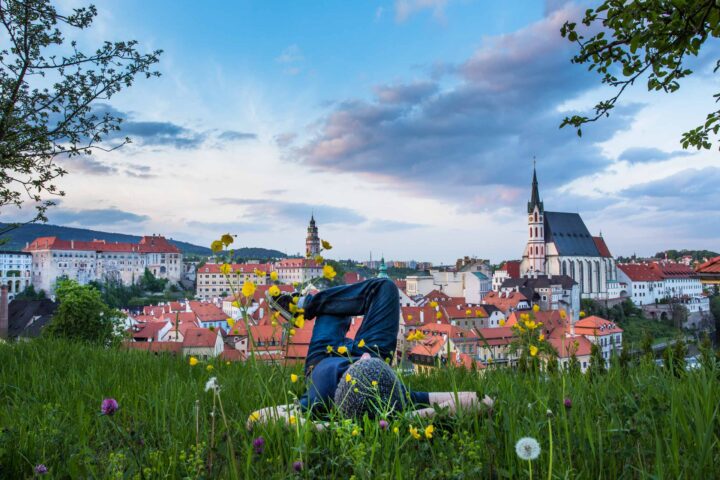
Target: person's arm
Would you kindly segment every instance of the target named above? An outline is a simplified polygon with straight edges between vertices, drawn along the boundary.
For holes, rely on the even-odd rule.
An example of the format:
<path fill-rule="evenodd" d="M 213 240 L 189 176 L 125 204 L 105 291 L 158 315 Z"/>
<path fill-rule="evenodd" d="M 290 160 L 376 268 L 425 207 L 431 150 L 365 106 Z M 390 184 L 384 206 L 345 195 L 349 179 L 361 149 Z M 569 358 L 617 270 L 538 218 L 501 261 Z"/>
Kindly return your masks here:
<path fill-rule="evenodd" d="M 481 401 L 475 392 L 429 392 L 429 404 L 436 405 L 440 408 L 448 408 L 451 413 L 455 413 L 459 410 L 472 411 L 476 411 L 480 409 L 482 405 L 489 407 L 493 406 L 494 400 L 486 395 Z M 411 415 L 427 418 L 433 417 L 437 412 L 434 407 L 429 407 L 410 412 Z"/>
<path fill-rule="evenodd" d="M 250 415 L 246 425 L 247 429 L 251 430 L 255 424 L 263 424 L 275 421 L 281 421 L 291 426 L 294 422 L 302 426 L 306 421 L 305 413 L 295 404 L 289 404 L 287 405 L 278 405 L 264 408 L 257 411 Z M 329 422 L 319 422 L 309 421 L 320 432 L 329 426 Z M 290 419 L 294 416 L 294 420 Z"/>

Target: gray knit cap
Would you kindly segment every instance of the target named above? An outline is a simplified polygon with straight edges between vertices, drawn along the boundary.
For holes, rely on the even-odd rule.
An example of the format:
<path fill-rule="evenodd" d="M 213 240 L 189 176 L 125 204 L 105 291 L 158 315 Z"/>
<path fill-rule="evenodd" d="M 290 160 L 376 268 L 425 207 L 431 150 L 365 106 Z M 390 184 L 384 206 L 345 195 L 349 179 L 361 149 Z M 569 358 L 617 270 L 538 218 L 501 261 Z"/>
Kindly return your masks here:
<path fill-rule="evenodd" d="M 404 394 L 405 390 L 396 374 L 384 361 L 378 358 L 369 358 L 356 361 L 348 369 L 336 388 L 334 401 L 340 413 L 347 418 L 361 418 L 366 412 L 370 418 L 386 415 L 391 412 L 402 408 L 404 404 Z"/>

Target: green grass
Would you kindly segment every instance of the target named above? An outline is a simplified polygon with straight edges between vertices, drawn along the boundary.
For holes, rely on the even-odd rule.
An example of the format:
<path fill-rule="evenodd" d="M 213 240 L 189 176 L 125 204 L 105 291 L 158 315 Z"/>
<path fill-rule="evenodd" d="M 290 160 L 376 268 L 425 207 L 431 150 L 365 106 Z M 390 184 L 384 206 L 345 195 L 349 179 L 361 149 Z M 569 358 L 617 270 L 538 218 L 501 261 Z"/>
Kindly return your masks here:
<path fill-rule="evenodd" d="M 635 316 L 631 316 L 619 323 L 623 331 L 623 339 L 635 347 L 639 347 L 646 332 L 650 334 L 653 339 L 653 343 L 657 343 L 662 339 L 672 339 L 682 335 L 682 331 L 674 327 L 667 321 L 653 319 Z"/>
<path fill-rule="evenodd" d="M 46 464 L 51 478 L 296 478 L 418 479 L 429 478 L 527 478 L 529 464 L 518 459 L 513 448 L 519 437 L 535 437 L 543 448 L 540 457 L 532 463 L 533 478 L 716 478 L 720 458 L 718 410 L 720 403 L 720 384 L 716 367 L 709 367 L 676 376 L 654 365 L 640 364 L 623 373 L 619 368 L 592 380 L 584 376 L 541 376 L 501 370 L 478 374 L 454 369 L 406 379 L 414 388 L 433 390 L 474 390 L 497 398 L 493 413 L 434 418 L 435 432 L 432 439 L 413 440 L 408 433 L 408 425 L 427 426 L 416 419 L 392 419 L 389 431 L 380 430 L 375 421 L 365 420 L 355 425 L 341 425 L 320 433 L 303 428 L 271 425 L 247 431 L 243 425 L 251 412 L 270 403 L 283 403 L 302 391 L 303 385 L 289 382 L 290 369 L 250 364 L 215 364 L 212 373 L 202 364 L 191 368 L 183 359 L 88 347 L 57 341 L 44 340 L 14 345 L 0 345 L 0 478 L 31 478 L 35 464 Z M 219 416 L 216 429 L 217 446 L 210 452 L 212 394 L 203 390 L 208 377 L 216 375 L 222 387 L 220 394 L 230 429 L 226 431 Z M 102 398 L 115 397 L 121 408 L 112 418 L 99 415 Z M 252 440 L 260 435 L 266 440 L 263 455 L 253 454 Z M 294 473 L 292 463 L 302 459 L 305 469 Z M 230 443 L 236 456 L 235 469 L 229 459 Z M 563 407 L 564 398 L 571 398 L 572 408 Z M 357 425 L 360 435 L 350 434 Z M 212 454 L 212 470 L 206 467 Z"/>

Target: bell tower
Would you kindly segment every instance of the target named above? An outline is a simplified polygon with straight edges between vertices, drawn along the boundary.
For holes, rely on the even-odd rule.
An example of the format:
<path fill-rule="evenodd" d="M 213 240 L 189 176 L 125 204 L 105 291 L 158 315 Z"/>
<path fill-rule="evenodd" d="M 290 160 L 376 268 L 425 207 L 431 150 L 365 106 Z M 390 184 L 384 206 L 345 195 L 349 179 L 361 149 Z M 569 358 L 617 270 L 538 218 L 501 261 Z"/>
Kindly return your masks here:
<path fill-rule="evenodd" d="M 538 184 L 534 159 L 533 164 L 533 174 L 531 198 L 528 204 L 528 222 L 529 236 L 527 248 L 528 268 L 527 273 L 545 274 L 545 254 L 544 215 L 544 207 L 539 195 Z"/>
<path fill-rule="evenodd" d="M 313 257 L 320 253 L 320 241 L 318 233 L 318 229 L 315 222 L 314 217 L 312 213 L 311 218 L 309 225 L 307 229 L 306 246 L 306 257 Z"/>

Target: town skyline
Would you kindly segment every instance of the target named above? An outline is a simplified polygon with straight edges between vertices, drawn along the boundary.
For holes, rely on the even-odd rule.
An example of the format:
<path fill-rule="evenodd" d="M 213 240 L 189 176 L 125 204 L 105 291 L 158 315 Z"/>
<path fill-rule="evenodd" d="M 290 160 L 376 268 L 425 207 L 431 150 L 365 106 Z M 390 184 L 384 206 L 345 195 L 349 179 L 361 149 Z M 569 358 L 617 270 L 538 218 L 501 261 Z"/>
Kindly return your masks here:
<path fill-rule="evenodd" d="M 84 46 L 106 38 L 135 38 L 144 46 L 165 49 L 159 67 L 164 77 L 140 82 L 142 87 L 119 94 L 106 108 L 126 118 L 121 136 L 129 135 L 134 143 L 116 151 L 63 161 L 70 174 L 58 183 L 68 194 L 49 213 L 49 223 L 140 235 L 151 231 L 204 246 L 224 232 L 237 233 L 239 245 L 273 248 L 291 254 L 304 251 L 302 232 L 314 211 L 322 236 L 333 243 L 336 258 L 366 259 L 369 255 L 447 263 L 469 254 L 497 261 L 521 257 L 526 240 L 524 205 L 529 197 L 533 158 L 537 158 L 540 193 L 549 211 L 581 212 L 592 235 L 602 232 L 613 256 L 648 255 L 670 248 L 713 249 L 720 234 L 720 217 L 711 200 L 720 175 L 715 151 L 682 151 L 679 135 L 704 119 L 704 106 L 712 99 L 710 78 L 715 44 L 691 64 L 697 72 L 674 95 L 652 95 L 635 87 L 612 117 L 586 127 L 580 139 L 572 129 L 557 129 L 565 114 L 587 109 L 605 93 L 597 77 L 570 63 L 574 47 L 558 33 L 562 23 L 582 13 L 581 4 L 560 1 L 483 5 L 476 2 L 404 1 L 359 5 L 287 6 L 286 18 L 247 1 L 228 7 L 228 14 L 218 19 L 213 8 L 171 9 L 166 1 L 143 7 L 139 2 L 108 1 L 100 11 L 95 28 L 76 39 Z M 4 220 L 22 220 L 24 215 L 8 208 L 1 212 Z M 292 23 L 298 10 L 303 10 L 302 22 Z M 325 35 L 316 34 L 317 23 L 323 23 Z M 222 32 L 234 31 L 232 43 Z"/>

